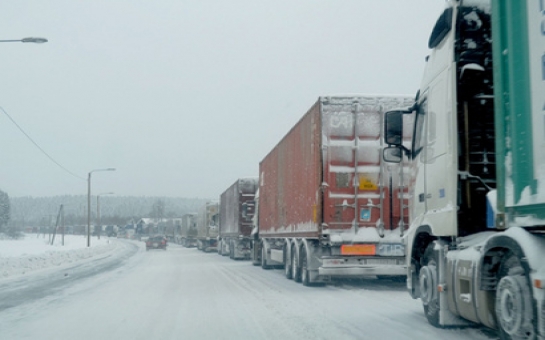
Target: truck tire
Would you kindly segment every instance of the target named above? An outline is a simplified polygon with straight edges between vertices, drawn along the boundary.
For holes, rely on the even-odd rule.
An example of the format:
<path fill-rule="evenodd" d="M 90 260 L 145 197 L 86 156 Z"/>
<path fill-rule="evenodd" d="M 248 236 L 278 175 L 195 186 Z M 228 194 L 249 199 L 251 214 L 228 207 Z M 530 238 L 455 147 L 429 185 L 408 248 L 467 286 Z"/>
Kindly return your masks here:
<path fill-rule="evenodd" d="M 266 251 L 264 246 L 262 246 L 261 249 L 261 265 L 262 269 L 266 270 L 271 269 L 271 266 L 267 265 L 266 260 Z"/>
<path fill-rule="evenodd" d="M 300 256 L 301 268 L 301 280 L 304 286 L 311 286 L 310 278 L 310 274 L 308 268 L 308 263 L 306 247 L 303 245 L 301 248 Z"/>
<path fill-rule="evenodd" d="M 536 337 L 536 328 L 533 322 L 534 310 L 532 302 L 532 293 L 529 281 L 519 258 L 514 254 L 510 252 L 503 258 L 500 266 L 499 275 L 500 279 L 496 289 L 495 311 L 498 328 L 498 333 L 501 340 L 514 339 L 532 339 Z"/>
<path fill-rule="evenodd" d="M 253 240 L 251 242 L 251 256 L 250 254 L 252 265 L 257 266 L 258 266 L 262 263 L 260 263 L 259 255 L 260 251 L 258 242 L 257 242 Z"/>
<path fill-rule="evenodd" d="M 295 282 L 301 282 L 301 271 L 300 262 L 298 258 L 295 245 L 292 246 L 291 257 L 292 277 Z"/>
<path fill-rule="evenodd" d="M 288 249 L 289 245 L 287 243 L 284 247 L 283 252 L 284 267 L 285 273 L 285 277 L 289 280 L 293 278 L 292 274 L 291 259 L 292 258 L 288 258 Z"/>
<path fill-rule="evenodd" d="M 429 323 L 435 327 L 441 328 L 439 321 L 439 310 L 440 312 L 439 299 L 437 289 L 438 276 L 437 269 L 437 258 L 434 249 L 435 243 L 431 242 L 426 249 L 422 262 L 422 266 L 420 270 L 419 276 L 420 294 L 423 305 L 425 315 Z"/>
<path fill-rule="evenodd" d="M 229 258 L 234 260 L 235 259 L 234 248 L 234 243 L 235 242 L 231 241 L 229 243 Z"/>

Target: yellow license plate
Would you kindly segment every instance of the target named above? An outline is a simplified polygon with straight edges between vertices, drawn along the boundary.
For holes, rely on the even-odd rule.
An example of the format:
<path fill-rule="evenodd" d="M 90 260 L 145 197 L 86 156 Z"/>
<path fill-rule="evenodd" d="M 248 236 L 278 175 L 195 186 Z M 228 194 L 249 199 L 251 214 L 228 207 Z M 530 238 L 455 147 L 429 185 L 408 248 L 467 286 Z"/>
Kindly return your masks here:
<path fill-rule="evenodd" d="M 375 255 L 376 253 L 376 245 L 374 244 L 357 244 L 353 245 L 342 245 L 341 248 L 341 255 Z"/>

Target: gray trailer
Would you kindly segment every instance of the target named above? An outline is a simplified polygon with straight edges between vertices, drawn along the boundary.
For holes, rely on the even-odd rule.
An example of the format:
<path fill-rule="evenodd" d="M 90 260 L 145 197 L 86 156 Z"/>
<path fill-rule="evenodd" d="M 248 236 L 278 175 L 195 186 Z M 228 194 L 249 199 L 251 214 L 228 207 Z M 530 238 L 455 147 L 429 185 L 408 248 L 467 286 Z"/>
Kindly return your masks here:
<path fill-rule="evenodd" d="M 219 206 L 218 202 L 207 202 L 200 208 L 196 217 L 197 223 L 197 248 L 205 252 L 217 250 L 218 225 L 219 213 Z"/>
<path fill-rule="evenodd" d="M 240 178 L 225 191 L 221 194 L 220 201 L 220 215 L 218 245 L 218 253 L 222 255 L 228 255 L 232 259 L 250 259 L 251 242 L 252 220 L 255 210 L 255 203 L 254 199 L 258 183 L 258 178 Z"/>
<path fill-rule="evenodd" d="M 177 243 L 185 247 L 195 247 L 197 244 L 197 230 L 196 213 L 189 213 L 191 214 L 186 214 L 182 216 L 181 221 L 180 231 L 176 236 L 176 243 Z"/>

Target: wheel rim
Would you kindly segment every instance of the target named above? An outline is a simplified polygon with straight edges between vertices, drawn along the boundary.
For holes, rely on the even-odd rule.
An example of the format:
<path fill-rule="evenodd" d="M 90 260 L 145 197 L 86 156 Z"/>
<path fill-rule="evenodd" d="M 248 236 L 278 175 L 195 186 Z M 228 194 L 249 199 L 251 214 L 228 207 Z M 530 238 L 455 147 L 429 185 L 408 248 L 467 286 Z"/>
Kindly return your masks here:
<path fill-rule="evenodd" d="M 527 312 L 528 295 L 530 292 L 525 289 L 522 276 L 518 277 L 506 276 L 501 279 L 496 294 L 496 315 L 501 328 L 508 334 L 512 336 L 521 335 L 524 333 L 524 322 Z"/>
<path fill-rule="evenodd" d="M 428 305 L 436 299 L 436 288 L 435 290 L 436 285 L 435 281 L 436 275 L 436 266 L 430 263 L 422 268 L 421 267 L 419 280 L 420 286 L 420 291 L 421 299 L 424 305 Z"/>

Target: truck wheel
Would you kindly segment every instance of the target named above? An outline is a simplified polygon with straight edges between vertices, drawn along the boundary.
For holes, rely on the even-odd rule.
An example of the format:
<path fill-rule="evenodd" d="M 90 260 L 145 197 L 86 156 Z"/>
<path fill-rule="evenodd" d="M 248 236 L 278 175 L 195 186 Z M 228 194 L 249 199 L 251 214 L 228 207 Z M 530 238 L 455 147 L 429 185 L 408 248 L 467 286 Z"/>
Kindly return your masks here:
<path fill-rule="evenodd" d="M 234 242 L 232 241 L 230 242 L 229 243 L 229 258 L 234 260 L 235 256 L 234 255 Z"/>
<path fill-rule="evenodd" d="M 292 274 L 291 259 L 292 258 L 288 258 L 288 246 L 287 243 L 284 247 L 283 252 L 284 267 L 285 273 L 285 277 L 289 280 L 293 278 Z"/>
<path fill-rule="evenodd" d="M 262 246 L 261 249 L 261 267 L 266 270 L 271 269 L 271 266 L 267 265 L 266 262 L 266 251 L 264 246 Z"/>
<path fill-rule="evenodd" d="M 296 247 L 292 245 L 291 257 L 292 277 L 295 282 L 301 282 L 301 270 L 299 260 L 297 256 Z"/>
<path fill-rule="evenodd" d="M 309 270 L 308 269 L 308 263 L 306 251 L 306 247 L 303 245 L 301 248 L 300 258 L 301 262 L 301 280 L 304 286 L 311 286 Z"/>
<path fill-rule="evenodd" d="M 532 294 L 528 280 L 519 258 L 511 252 L 503 258 L 499 273 L 501 278 L 496 289 L 495 311 L 500 339 L 533 339 L 536 335 L 534 323 L 532 323 L 534 314 L 532 302 Z"/>
<path fill-rule="evenodd" d="M 256 241 L 252 240 L 251 243 L 251 254 L 250 254 L 252 265 L 256 266 L 260 266 L 259 252 L 260 254 L 259 245 Z"/>
<path fill-rule="evenodd" d="M 422 267 L 419 276 L 420 294 L 426 317 L 429 323 L 435 327 L 441 327 L 439 321 L 439 299 L 437 289 L 437 282 L 438 278 L 437 273 L 437 259 L 434 250 L 434 243 L 431 243 L 427 248 L 424 255 Z"/>

